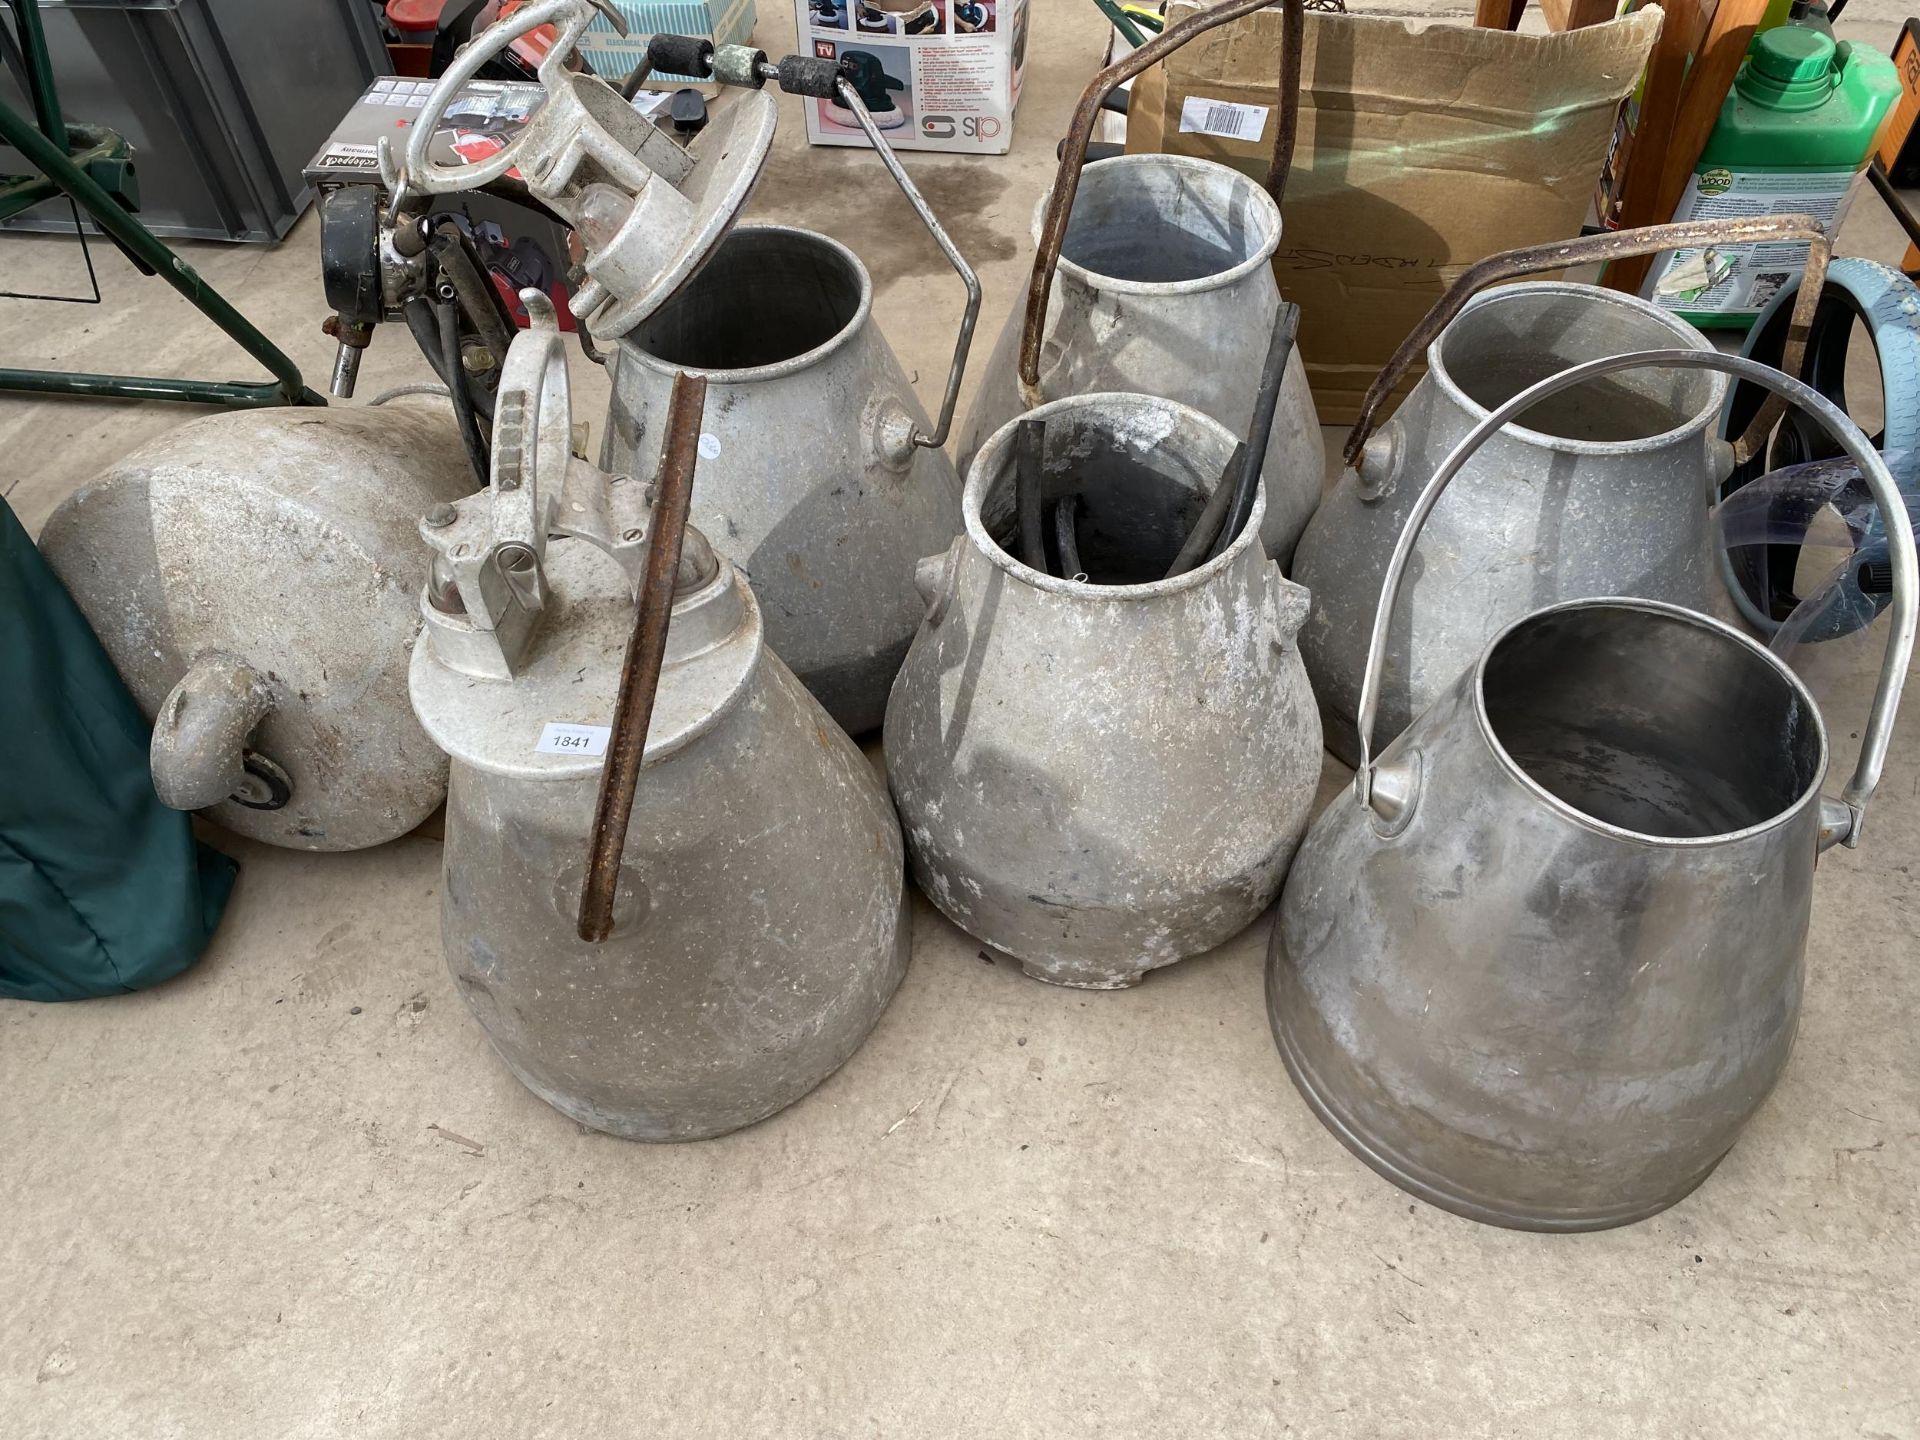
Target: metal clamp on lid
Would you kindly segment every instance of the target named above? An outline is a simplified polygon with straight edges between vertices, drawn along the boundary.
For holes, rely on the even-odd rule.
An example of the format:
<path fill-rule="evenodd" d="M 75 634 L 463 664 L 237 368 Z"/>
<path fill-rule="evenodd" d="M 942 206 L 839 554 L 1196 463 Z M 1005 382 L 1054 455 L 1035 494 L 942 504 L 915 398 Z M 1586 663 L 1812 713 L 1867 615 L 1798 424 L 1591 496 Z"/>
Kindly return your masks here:
<path fill-rule="evenodd" d="M 610 476 L 571 455 L 571 409 L 565 345 L 551 301 L 542 291 L 522 290 L 531 325 L 509 347 L 496 407 L 489 488 L 454 504 L 435 506 L 421 521 L 421 534 L 435 552 L 422 607 L 437 654 L 452 668 L 492 679 L 510 678 L 531 648 L 549 599 L 544 560 L 550 535 L 579 536 L 619 560 L 635 587 L 640 583 L 650 512 L 644 486 L 625 476 Z"/>

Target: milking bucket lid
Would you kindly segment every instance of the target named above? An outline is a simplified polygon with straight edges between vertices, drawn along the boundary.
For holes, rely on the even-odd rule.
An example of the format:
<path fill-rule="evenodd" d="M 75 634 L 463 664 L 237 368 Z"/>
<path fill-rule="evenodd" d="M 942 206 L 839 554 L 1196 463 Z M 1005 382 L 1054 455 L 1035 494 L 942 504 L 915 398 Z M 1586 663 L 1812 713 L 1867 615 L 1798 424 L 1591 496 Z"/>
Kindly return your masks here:
<path fill-rule="evenodd" d="M 511 681 L 481 679 L 448 666 L 434 653 L 431 624 L 415 643 L 409 678 L 414 713 L 430 738 L 454 760 L 493 774 L 534 781 L 596 778 L 605 766 L 604 732 L 611 728 L 623 657 L 634 623 L 634 598 L 619 563 L 584 539 L 557 537 L 548 542 L 544 566 L 550 590 L 548 609 L 525 662 Z M 720 631 L 684 660 L 675 660 L 673 631 L 644 746 L 648 765 L 684 747 L 717 725 L 747 691 L 763 654 L 763 628 L 757 605 L 733 566 L 722 562 L 715 580 L 725 579 L 727 594 L 714 582 L 676 600 L 672 624 L 691 640 L 698 621 L 688 614 L 690 603 L 717 609 Z M 585 733 L 585 744 L 563 743 L 559 737 Z"/>
<path fill-rule="evenodd" d="M 609 339 L 617 339 L 652 315 L 690 281 L 711 258 L 744 207 L 765 166 L 775 132 L 778 105 L 767 90 L 744 90 L 727 94 L 706 125 L 685 147 L 694 164 L 679 191 L 693 205 L 693 218 L 679 247 L 642 293 L 633 297 L 616 297 L 622 325 Z"/>

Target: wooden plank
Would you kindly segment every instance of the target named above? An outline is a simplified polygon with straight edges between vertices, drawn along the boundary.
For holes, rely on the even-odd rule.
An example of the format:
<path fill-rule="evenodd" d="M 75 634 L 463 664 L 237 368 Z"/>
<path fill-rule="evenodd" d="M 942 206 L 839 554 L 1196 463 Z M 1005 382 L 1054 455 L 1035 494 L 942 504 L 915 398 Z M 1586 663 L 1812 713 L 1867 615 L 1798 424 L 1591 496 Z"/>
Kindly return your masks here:
<path fill-rule="evenodd" d="M 1654 223 L 1662 167 L 1660 162 L 1678 114 L 1689 59 L 1703 38 L 1712 11 L 1713 0 L 1666 0 L 1662 28 L 1649 60 L 1634 132 L 1628 142 L 1614 215 L 1619 226 L 1628 227 Z"/>
<path fill-rule="evenodd" d="M 1565 29 L 1572 30 L 1604 22 L 1613 18 L 1617 13 L 1619 0 L 1572 0 L 1568 7 Z"/>
<path fill-rule="evenodd" d="M 1671 218 L 1715 125 L 1729 89 L 1767 7 L 1768 0 L 1719 0 L 1688 74 L 1670 134 L 1650 169 L 1658 169 L 1648 218 L 1631 223 L 1662 223 Z M 1642 286 L 1655 257 L 1645 257 L 1609 266 L 1606 285 L 1631 294 Z M 1653 161 L 1655 152 L 1642 152 L 1643 163 Z"/>
<path fill-rule="evenodd" d="M 1526 0 L 1476 0 L 1475 25 L 1480 28 L 1491 28 L 1512 31 L 1517 30 L 1524 12 Z"/>

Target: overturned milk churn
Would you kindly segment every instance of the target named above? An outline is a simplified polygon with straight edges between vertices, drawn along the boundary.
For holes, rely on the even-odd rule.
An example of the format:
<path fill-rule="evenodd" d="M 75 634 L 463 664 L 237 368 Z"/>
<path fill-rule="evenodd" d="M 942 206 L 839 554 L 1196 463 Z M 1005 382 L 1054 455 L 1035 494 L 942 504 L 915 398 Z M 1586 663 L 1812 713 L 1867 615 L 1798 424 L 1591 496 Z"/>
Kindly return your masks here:
<path fill-rule="evenodd" d="M 1083 165 L 1102 100 L 1119 85 L 1208 29 L 1263 7 L 1259 0 L 1231 0 L 1182 20 L 1095 77 L 1076 109 L 1052 192 L 1035 211 L 1035 260 L 1026 305 L 1008 317 L 957 445 L 963 475 L 986 438 L 1023 412 L 1048 401 L 1095 392 L 1147 393 L 1186 403 L 1244 434 L 1254 411 L 1257 373 L 1282 301 L 1270 262 L 1281 239 L 1281 198 L 1293 150 L 1303 25 L 1301 0 L 1288 3 L 1274 151 L 1265 187 L 1219 162 L 1159 154 L 1124 155 Z M 1302 362 L 1291 358 L 1265 460 L 1265 512 L 1261 533 L 1267 552 L 1286 562 L 1321 497 L 1325 448 Z"/>
<path fill-rule="evenodd" d="M 1547 1231 L 1628 1224 L 1681 1200 L 1720 1162 L 1784 1070 L 1798 1019 L 1816 858 L 1833 843 L 1859 844 L 1863 814 L 1880 775 L 1913 645 L 1916 604 L 1913 533 L 1904 523 L 1888 528 L 1895 588 L 1888 645 L 1855 770 L 1838 800 L 1821 796 L 1829 760 L 1827 732 L 1812 695 L 1777 657 L 1724 622 L 1665 602 L 1620 597 L 1559 601 L 1507 622 L 1397 739 L 1375 756 L 1369 743 L 1383 694 L 1388 619 L 1439 493 L 1508 420 L 1578 382 L 1643 366 L 1719 370 L 1788 398 L 1828 427 L 1889 515 L 1903 512 L 1892 474 L 1843 411 L 1815 391 L 1753 361 L 1690 348 L 1592 360 L 1522 391 L 1474 425 L 1419 495 L 1391 558 L 1363 678 L 1356 782 L 1317 819 L 1289 875 L 1268 962 L 1269 1017 L 1288 1070 L 1317 1115 L 1363 1160 L 1394 1183 L 1437 1205 L 1485 1222 Z"/>
<path fill-rule="evenodd" d="M 199 810 L 242 836 L 293 848 L 335 852 L 377 845 L 412 830 L 439 805 L 446 789 L 446 760 L 416 723 L 406 697 L 407 657 L 419 630 L 417 594 L 427 567 L 416 538 L 419 515 L 471 488 L 472 476 L 445 401 L 403 401 L 376 408 L 278 408 L 222 414 L 188 422 L 136 451 L 70 497 L 49 519 L 38 545 L 79 604 L 144 713 L 154 717 L 150 767 L 159 798 L 178 809 Z"/>
<path fill-rule="evenodd" d="M 564 58 L 595 13 L 589 0 L 548 0 L 509 17 L 484 36 L 488 54 L 531 26 L 560 17 L 570 26 L 540 72 L 554 99 L 511 147 L 478 166 L 433 168 L 422 146 L 408 167 L 424 191 L 463 187 L 517 164 L 536 196 L 573 221 L 588 251 L 589 285 L 572 307 L 595 341 L 613 346 L 614 389 L 601 461 L 615 471 L 648 462 L 657 449 L 672 385 L 680 374 L 701 374 L 710 388 L 692 521 L 740 568 L 760 600 L 768 641 L 849 733 L 875 729 L 921 611 L 911 576 L 917 559 L 959 532 L 959 477 L 943 451 L 980 302 L 979 283 L 907 175 L 860 96 L 848 63 L 794 55 L 775 63 L 757 50 L 673 36 L 653 36 L 646 65 L 723 85 L 712 119 L 683 142 L 639 119 L 607 83 L 565 68 Z M 871 314 L 872 280 L 855 254 L 819 233 L 781 226 L 731 227 L 766 157 L 775 114 L 769 79 L 789 92 L 833 101 L 848 110 L 965 285 L 968 296 L 938 419 L 930 422 Z"/>
<path fill-rule="evenodd" d="M 1678 369 L 1608 374 L 1548 401 L 1482 445 L 1422 532 L 1387 638 L 1378 722 L 1383 739 L 1399 734 L 1511 621 L 1559 599 L 1630 594 L 1732 619 L 1733 609 L 1719 575 L 1709 510 L 1720 479 L 1765 437 L 1758 426 L 1732 446 L 1714 434 L 1725 388 L 1723 376 Z M 1471 267 L 1415 329 L 1371 386 L 1345 450 L 1348 466 L 1301 538 L 1292 571 L 1316 601 L 1300 641 L 1333 752 L 1351 765 L 1356 757 L 1354 720 L 1384 568 L 1426 477 L 1484 415 L 1534 382 L 1580 361 L 1662 347 L 1711 350 L 1699 331 L 1642 300 L 1590 285 L 1532 281 L 1475 293 L 1499 280 L 1662 248 L 1763 239 L 1813 241 L 1804 296 L 1815 300 L 1826 257 L 1825 235 L 1809 216 L 1775 216 L 1648 227 L 1498 254 Z M 1375 431 L 1373 417 L 1424 348 L 1428 370 L 1390 420 Z M 1778 410 L 1755 418 L 1772 426 Z"/>
<path fill-rule="evenodd" d="M 1320 771 L 1321 730 L 1294 639 L 1309 602 L 1258 544 L 1262 504 L 1257 472 L 1226 428 L 1187 405 L 1147 396 L 1108 394 L 1056 400 L 994 434 L 974 458 L 963 501 L 967 529 L 946 553 L 921 564 L 928 613 L 893 689 L 884 732 L 888 770 L 919 886 L 957 926 L 1020 961 L 1029 975 L 1058 984 L 1110 990 L 1227 940 L 1270 903 L 1305 827 Z M 1224 518 L 1207 501 L 1230 485 L 1232 516 Z"/>
<path fill-rule="evenodd" d="M 766 644 L 759 606 L 737 570 L 685 524 L 700 431 L 701 381 L 685 378 L 663 426 L 664 449 L 655 486 L 571 459 L 564 347 L 543 296 L 523 291 L 537 327 L 514 340 L 500 394 L 491 489 L 461 501 L 450 523 L 421 527 L 434 555 L 410 683 L 420 721 L 451 756 L 442 911 L 443 949 L 459 991 L 502 1059 L 530 1090 L 578 1122 L 628 1138 L 664 1141 L 711 1137 L 757 1121 L 800 1099 L 849 1057 L 874 1026 L 906 969 L 909 942 L 900 831 L 872 767 Z"/>

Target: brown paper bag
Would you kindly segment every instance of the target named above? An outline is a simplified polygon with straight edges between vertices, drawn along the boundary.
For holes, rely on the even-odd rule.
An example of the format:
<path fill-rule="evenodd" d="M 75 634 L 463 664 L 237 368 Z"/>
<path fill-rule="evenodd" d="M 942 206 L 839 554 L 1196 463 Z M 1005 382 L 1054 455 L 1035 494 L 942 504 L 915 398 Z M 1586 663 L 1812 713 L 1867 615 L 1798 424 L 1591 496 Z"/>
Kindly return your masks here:
<path fill-rule="evenodd" d="M 1282 293 L 1303 308 L 1298 342 L 1323 423 L 1348 423 L 1376 372 L 1453 278 L 1490 252 L 1578 235 L 1610 140 L 1617 106 L 1633 87 L 1659 30 L 1660 13 L 1651 9 L 1576 31 L 1538 37 L 1448 24 L 1415 30 L 1401 20 L 1322 12 L 1307 13 L 1299 137 L 1283 207 L 1283 236 L 1274 262 Z M 1278 118 L 1276 100 L 1282 15 L 1272 8 L 1208 31 L 1134 82 L 1128 120 L 1128 150 L 1206 156 L 1264 180 Z M 1169 22 L 1200 7 L 1175 0 Z M 1266 108 L 1255 138 L 1255 117 L 1232 106 Z"/>

